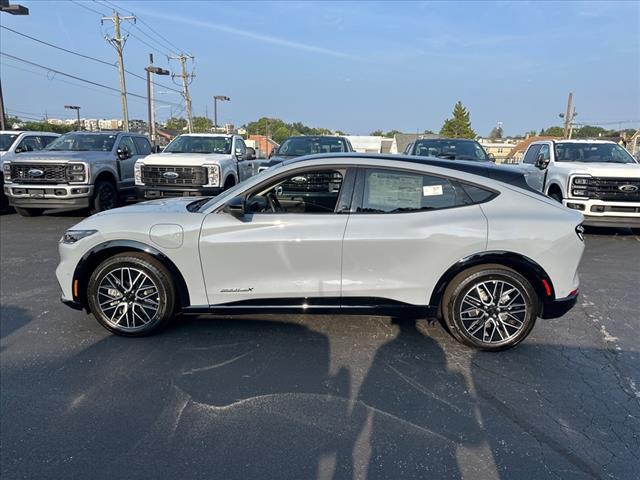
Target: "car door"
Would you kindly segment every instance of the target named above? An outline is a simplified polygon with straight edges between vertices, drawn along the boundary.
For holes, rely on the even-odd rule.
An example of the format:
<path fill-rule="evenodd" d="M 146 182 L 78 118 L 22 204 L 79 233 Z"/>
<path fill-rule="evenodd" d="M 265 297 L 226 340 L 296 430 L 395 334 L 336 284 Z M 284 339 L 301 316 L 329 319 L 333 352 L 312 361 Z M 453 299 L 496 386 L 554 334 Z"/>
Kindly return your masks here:
<path fill-rule="evenodd" d="M 341 290 L 341 261 L 343 236 L 349 215 L 344 213 L 346 199 L 350 199 L 350 171 L 344 168 L 316 167 L 286 172 L 275 179 L 268 179 L 242 197 L 246 205 L 246 212 L 242 219 L 221 211 L 207 214 L 202 226 L 200 241 L 200 253 L 207 292 L 210 305 L 230 304 L 236 302 L 283 305 L 322 302 L 338 304 Z"/>
<path fill-rule="evenodd" d="M 246 146 L 243 140 L 238 137 L 235 141 L 234 151 L 238 162 L 239 181 L 242 181 L 254 175 L 253 166 L 254 168 L 254 160 L 247 160 L 247 153 Z"/>
<path fill-rule="evenodd" d="M 459 181 L 424 172 L 400 169 L 367 168 L 360 170 L 356 183 L 353 202 L 343 244 L 342 287 L 342 302 L 345 307 L 362 297 L 384 299 L 416 305 L 428 305 L 431 293 L 437 282 L 447 269 L 464 257 L 485 250 L 487 238 L 487 221 L 480 208 L 472 199 Z M 480 192 L 479 198 L 490 198 L 494 193 L 477 186 L 467 186 Z"/>
<path fill-rule="evenodd" d="M 127 150 L 129 153 L 126 158 L 118 158 L 119 166 L 119 171 L 121 179 L 121 188 L 134 188 L 134 170 L 135 162 L 141 157 L 138 153 L 133 137 L 129 135 L 122 135 L 118 144 L 117 150 Z"/>
<path fill-rule="evenodd" d="M 540 189 L 542 173 L 540 169 L 536 167 L 536 161 L 541 150 L 542 144 L 531 144 L 525 154 L 522 162 L 519 167 L 523 173 L 528 184 L 533 188 Z"/>

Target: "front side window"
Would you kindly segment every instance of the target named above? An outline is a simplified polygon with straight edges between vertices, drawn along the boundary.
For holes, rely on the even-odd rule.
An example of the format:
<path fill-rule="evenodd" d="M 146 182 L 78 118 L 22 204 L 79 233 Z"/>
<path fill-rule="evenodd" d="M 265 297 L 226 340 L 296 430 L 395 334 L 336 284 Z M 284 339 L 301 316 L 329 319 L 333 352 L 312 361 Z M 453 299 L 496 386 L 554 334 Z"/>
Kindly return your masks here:
<path fill-rule="evenodd" d="M 472 140 L 444 139 L 423 139 L 415 141 L 413 149 L 414 155 L 423 156 L 429 156 L 446 159 L 457 160 L 486 161 L 487 157 L 483 148 L 476 142 Z"/>
<path fill-rule="evenodd" d="M 610 143 L 564 142 L 558 142 L 555 146 L 555 159 L 560 162 L 607 163 L 636 163 L 632 156 L 622 147 L 618 144 Z"/>
<path fill-rule="evenodd" d="M 241 139 L 237 139 L 235 148 L 238 153 L 243 157 L 246 155 L 246 147 L 243 140 Z"/>
<path fill-rule="evenodd" d="M 116 139 L 116 135 L 106 134 L 82 134 L 71 132 L 57 138 L 46 147 L 46 150 L 59 151 L 99 151 L 110 152 L 113 148 Z"/>
<path fill-rule="evenodd" d="M 334 213 L 342 187 L 345 172 L 343 170 L 323 169 L 292 174 L 249 196 L 246 203 L 246 210 L 250 213 L 294 213 L 299 214 Z"/>
<path fill-rule="evenodd" d="M 151 154 L 151 147 L 150 143 L 146 138 L 140 137 L 134 137 L 134 142 L 136 146 L 136 149 L 139 155 L 147 155 Z"/>
<path fill-rule="evenodd" d="M 39 137 L 33 136 L 25 136 L 20 143 L 17 148 L 19 148 L 26 152 L 35 151 L 39 150 L 42 148 L 39 141 Z"/>
<path fill-rule="evenodd" d="M 523 163 L 528 164 L 534 164 L 536 160 L 541 147 L 541 145 L 537 144 L 530 146 L 525 155 L 523 161 Z"/>
<path fill-rule="evenodd" d="M 432 210 L 466 205 L 473 203 L 459 183 L 444 178 L 412 172 L 378 169 L 366 169 L 365 174 L 361 206 L 357 208 L 357 212 L 368 213 L 397 213 Z"/>
<path fill-rule="evenodd" d="M 163 151 L 163 153 L 188 153 L 211 154 L 231 154 L 232 142 L 232 138 L 227 136 L 195 136 L 183 135 L 175 138 Z"/>
<path fill-rule="evenodd" d="M 132 137 L 128 136 L 123 136 L 118 147 L 118 148 L 123 149 L 127 148 L 129 152 L 132 156 L 137 155 L 137 151 L 133 140 Z"/>
<path fill-rule="evenodd" d="M 0 134 L 0 151 L 8 151 L 17 138 L 18 134 L 4 133 Z"/>
<path fill-rule="evenodd" d="M 283 156 L 288 156 L 292 157 L 324 153 L 337 153 L 346 151 L 346 147 L 341 139 L 333 137 L 291 137 L 283 142 L 283 143 L 278 149 L 278 155 Z"/>
<path fill-rule="evenodd" d="M 543 160 L 547 161 L 550 160 L 550 149 L 548 144 L 542 144 L 538 156 L 542 155 Z"/>

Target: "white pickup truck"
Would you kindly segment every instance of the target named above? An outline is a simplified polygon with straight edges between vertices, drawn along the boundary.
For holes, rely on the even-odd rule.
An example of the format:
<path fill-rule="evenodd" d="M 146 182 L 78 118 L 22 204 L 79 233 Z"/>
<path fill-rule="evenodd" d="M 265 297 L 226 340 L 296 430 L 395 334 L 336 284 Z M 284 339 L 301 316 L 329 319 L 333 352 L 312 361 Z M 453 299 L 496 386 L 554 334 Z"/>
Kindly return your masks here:
<path fill-rule="evenodd" d="M 585 220 L 584 225 L 640 228 L 640 164 L 622 147 L 612 141 L 594 140 L 546 140 L 534 142 L 529 146 L 520 165 L 529 185 L 571 208 L 583 213 Z"/>
<path fill-rule="evenodd" d="M 263 161 L 255 159 L 255 151 L 245 145 L 244 140 L 238 135 L 216 134 L 186 134 L 175 137 L 162 153 L 149 155 L 137 162 L 135 166 L 135 182 L 138 199 L 150 199 L 180 196 L 214 196 L 257 173 Z"/>

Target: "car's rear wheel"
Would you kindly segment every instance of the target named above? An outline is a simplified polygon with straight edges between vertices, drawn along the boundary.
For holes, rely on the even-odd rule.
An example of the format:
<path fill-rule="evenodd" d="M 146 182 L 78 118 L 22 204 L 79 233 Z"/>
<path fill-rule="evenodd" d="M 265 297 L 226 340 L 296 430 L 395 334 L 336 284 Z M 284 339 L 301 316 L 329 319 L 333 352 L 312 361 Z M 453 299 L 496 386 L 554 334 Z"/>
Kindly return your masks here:
<path fill-rule="evenodd" d="M 175 290 L 170 274 L 162 264 L 148 255 L 131 252 L 116 255 L 102 262 L 92 273 L 87 288 L 87 302 L 92 313 L 105 328 L 116 334 L 127 336 L 143 336 L 157 331 L 167 324 L 174 314 Z"/>
<path fill-rule="evenodd" d="M 44 209 L 40 208 L 28 208 L 14 207 L 16 211 L 20 216 L 27 217 L 34 217 L 43 215 Z"/>
<path fill-rule="evenodd" d="M 465 271 L 457 275 L 450 283 L 445 291 L 442 307 L 443 318 L 451 334 L 462 343 L 482 350 L 494 351 L 508 349 L 518 344 L 528 336 L 534 325 L 539 312 L 539 303 L 537 295 L 528 280 L 514 270 L 501 265 L 482 265 Z"/>

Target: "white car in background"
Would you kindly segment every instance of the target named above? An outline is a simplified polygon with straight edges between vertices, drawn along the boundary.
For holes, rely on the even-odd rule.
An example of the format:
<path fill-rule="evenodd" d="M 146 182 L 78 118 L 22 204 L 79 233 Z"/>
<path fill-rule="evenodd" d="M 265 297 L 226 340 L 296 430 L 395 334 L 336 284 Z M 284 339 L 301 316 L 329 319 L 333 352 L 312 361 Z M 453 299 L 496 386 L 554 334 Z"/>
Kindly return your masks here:
<path fill-rule="evenodd" d="M 67 231 L 59 244 L 61 260 L 56 272 L 65 304 L 91 312 L 105 328 L 117 334 L 136 337 L 158 330 L 178 313 L 268 313 L 281 312 L 440 315 L 455 338 L 467 345 L 490 351 L 513 347 L 528 335 L 538 317 L 555 318 L 567 312 L 576 302 L 579 282 L 576 271 L 584 249 L 581 226 L 583 216 L 526 187 L 519 172 L 492 164 L 410 157 L 339 154 L 314 156 L 283 162 L 213 198 L 182 198 L 151 201 L 94 215 Z"/>
<path fill-rule="evenodd" d="M 640 228 L 640 166 L 627 150 L 612 141 L 592 140 L 563 140 L 557 141 L 548 140 L 534 142 L 529 146 L 520 165 L 530 186 L 545 193 L 557 201 L 584 214 L 586 225 L 595 226 Z"/>

